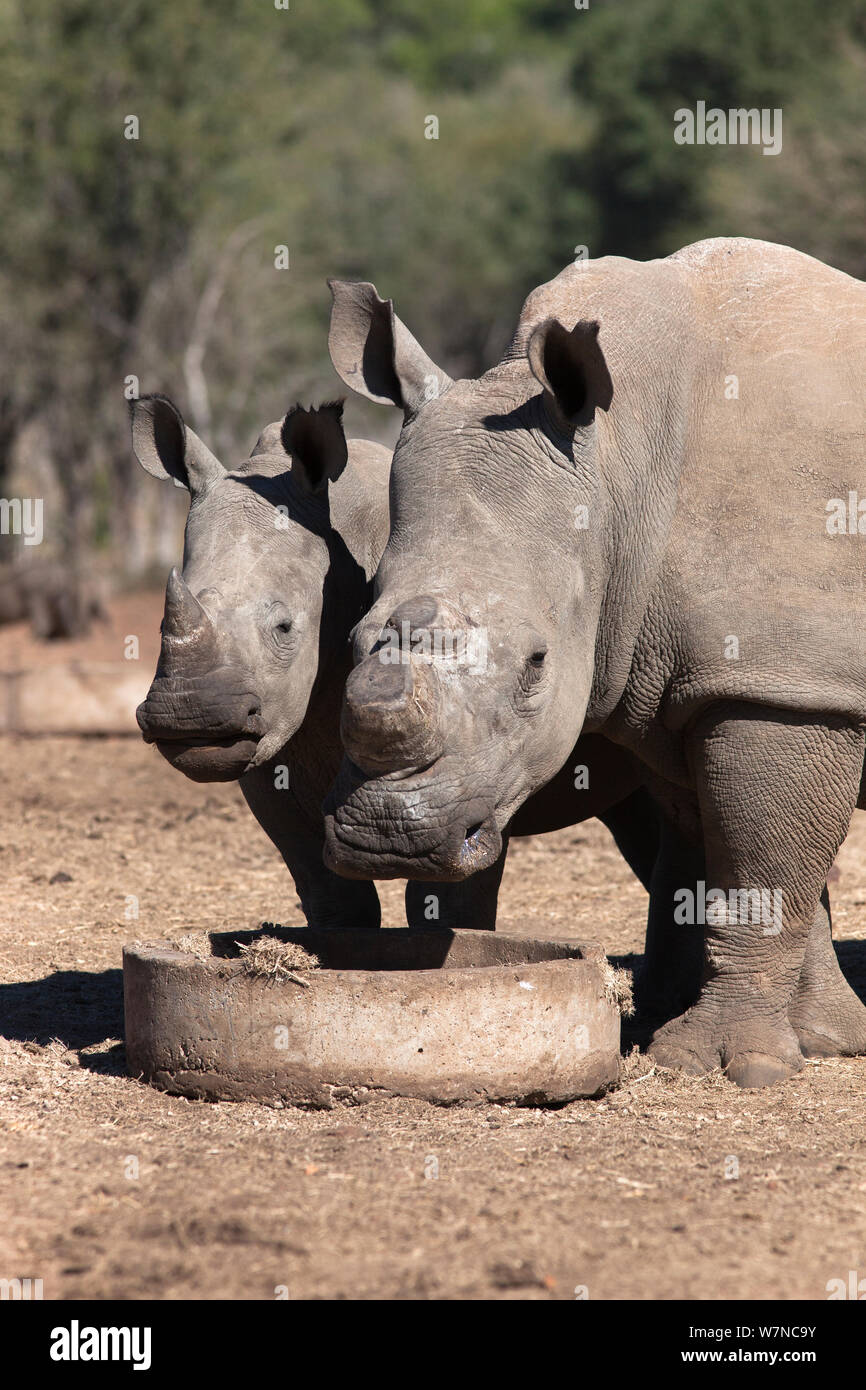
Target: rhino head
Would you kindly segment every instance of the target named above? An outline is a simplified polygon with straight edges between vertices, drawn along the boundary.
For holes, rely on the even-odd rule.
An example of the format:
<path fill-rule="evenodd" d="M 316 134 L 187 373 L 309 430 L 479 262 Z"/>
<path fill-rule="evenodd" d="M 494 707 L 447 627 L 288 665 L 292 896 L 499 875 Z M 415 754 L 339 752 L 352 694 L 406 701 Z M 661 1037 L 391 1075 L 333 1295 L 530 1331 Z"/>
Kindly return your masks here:
<path fill-rule="evenodd" d="M 580 322 L 570 330 L 550 318 L 516 341 L 504 362 L 477 380 L 453 381 L 433 364 L 372 285 L 335 282 L 330 345 L 334 366 L 347 384 L 373 400 L 402 407 L 405 417 L 391 473 L 391 533 L 377 572 L 373 607 L 354 631 L 355 666 L 345 690 L 341 732 L 347 757 L 326 809 L 326 864 L 347 876 L 457 880 L 492 864 L 502 850 L 502 832 L 520 805 L 559 771 L 577 740 L 590 697 L 602 594 L 604 528 L 597 523 L 608 503 L 598 462 L 600 411 L 608 410 L 613 389 L 594 322 Z"/>
<path fill-rule="evenodd" d="M 334 590 L 334 550 L 342 543 L 329 524 L 328 483 L 340 476 L 348 456 L 339 403 L 308 411 L 297 407 L 263 432 L 251 457 L 229 472 L 185 424 L 178 409 L 165 397 L 149 396 L 132 403 L 133 448 L 146 471 L 188 489 L 191 502 L 186 528 L 182 571 L 173 568 L 168 581 L 158 671 L 136 717 L 146 742 L 154 743 L 170 764 L 196 781 L 229 781 L 270 760 L 285 746 L 303 723 L 317 677 L 326 671 L 331 654 L 322 636 L 324 608 L 341 602 Z"/>

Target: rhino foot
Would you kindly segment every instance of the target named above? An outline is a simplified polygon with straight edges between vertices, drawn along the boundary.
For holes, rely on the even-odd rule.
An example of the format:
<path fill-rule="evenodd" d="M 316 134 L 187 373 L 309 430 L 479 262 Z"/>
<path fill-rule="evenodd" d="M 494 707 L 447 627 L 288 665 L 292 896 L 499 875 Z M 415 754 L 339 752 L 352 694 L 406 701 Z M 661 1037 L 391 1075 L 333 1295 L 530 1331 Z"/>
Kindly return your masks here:
<path fill-rule="evenodd" d="M 866 1054 L 866 1009 L 842 973 L 832 940 L 829 896 L 825 886 L 809 937 L 799 981 L 788 1011 L 792 1025 L 798 1036 L 804 1056 L 812 1058 Z"/>
<path fill-rule="evenodd" d="M 810 1058 L 860 1055 L 866 1053 L 866 1009 L 847 982 L 840 978 L 830 989 L 798 991 L 789 1011 L 791 1022 L 798 1037 L 803 1056 Z"/>
<path fill-rule="evenodd" d="M 649 1048 L 650 1055 L 658 1065 L 696 1075 L 722 1067 L 730 1080 L 741 1088 L 763 1087 L 792 1076 L 803 1067 L 803 1059 L 796 1034 L 786 1018 L 766 1018 L 743 1021 L 730 1019 L 721 1009 L 700 1003 L 657 1031 Z"/>

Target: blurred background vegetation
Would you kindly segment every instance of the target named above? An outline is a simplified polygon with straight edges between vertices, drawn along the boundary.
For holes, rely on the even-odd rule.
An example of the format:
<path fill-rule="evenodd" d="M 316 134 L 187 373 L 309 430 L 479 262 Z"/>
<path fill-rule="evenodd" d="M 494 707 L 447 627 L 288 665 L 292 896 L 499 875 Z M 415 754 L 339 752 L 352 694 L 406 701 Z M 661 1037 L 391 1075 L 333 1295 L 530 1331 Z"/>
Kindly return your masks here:
<path fill-rule="evenodd" d="M 184 498 L 146 478 L 130 455 L 124 391 L 127 377 L 176 399 L 191 424 L 229 465 L 246 456 L 261 427 L 292 403 L 339 393 L 327 356 L 328 275 L 372 279 L 427 348 L 451 373 L 474 374 L 493 363 L 506 344 L 525 293 L 573 259 L 575 246 L 646 259 L 708 235 L 748 235 L 786 242 L 866 279 L 866 0 L 591 0 L 586 11 L 562 0 L 296 0 L 284 10 L 265 0 L 0 0 L 0 495 L 45 498 L 45 553 L 61 557 L 71 577 L 100 568 L 116 587 L 150 580 L 176 558 Z M 779 157 L 764 157 L 758 147 L 677 146 L 672 113 L 701 99 L 709 106 L 782 107 L 784 144 Z M 352 400 L 346 415 L 351 431 L 393 439 L 399 421 Z M 0 537 L 4 561 L 23 555 L 19 539 Z M 288 246 L 289 269 L 274 268 L 276 246 Z M 425 139 L 425 118 L 438 118 L 439 139 Z M 139 139 L 124 138 L 129 115 L 139 118 Z"/>

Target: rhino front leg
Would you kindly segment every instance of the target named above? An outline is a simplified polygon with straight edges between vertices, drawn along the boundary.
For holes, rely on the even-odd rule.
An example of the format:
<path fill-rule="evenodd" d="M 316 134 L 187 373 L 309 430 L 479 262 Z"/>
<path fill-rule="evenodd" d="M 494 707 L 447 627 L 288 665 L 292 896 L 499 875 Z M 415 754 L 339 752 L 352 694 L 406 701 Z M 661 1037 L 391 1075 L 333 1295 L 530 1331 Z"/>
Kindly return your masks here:
<path fill-rule="evenodd" d="M 255 817 L 282 856 L 293 879 L 308 926 L 317 928 L 332 927 L 379 928 L 381 921 L 381 910 L 377 892 L 372 881 L 346 879 L 329 870 L 323 862 L 324 828 L 300 806 L 290 789 L 276 790 L 272 763 L 247 774 L 240 782 L 241 791 Z"/>
<path fill-rule="evenodd" d="M 674 915 L 677 893 L 684 888 L 696 893 L 698 883 L 708 881 L 703 851 L 684 838 L 660 811 L 659 847 L 649 886 L 650 896 L 644 961 L 636 983 L 637 1019 L 641 1038 L 687 1009 L 698 999 L 704 963 L 704 933 L 698 926 L 677 924 Z M 866 1053 L 866 1009 L 843 975 L 832 941 L 829 895 L 825 885 L 808 938 L 800 975 L 788 1014 L 805 1058 Z"/>
<path fill-rule="evenodd" d="M 678 893 L 684 888 L 696 893 L 698 883 L 705 880 L 704 848 L 687 841 L 662 811 L 657 810 L 658 851 L 651 871 L 644 961 L 636 982 L 636 999 L 640 1037 L 645 1040 L 651 1031 L 678 1015 L 695 1003 L 699 996 L 704 966 L 704 933 L 696 924 L 679 924 L 675 919 Z"/>
<path fill-rule="evenodd" d="M 703 877 L 703 850 L 688 842 L 672 823 L 647 788 L 641 787 L 601 817 L 627 863 L 649 893 L 649 901 L 644 959 L 635 977 L 636 1020 L 630 1032 L 644 1043 L 653 1030 L 690 1006 L 698 997 L 703 965 L 703 935 L 700 928 L 675 925 L 674 912 L 676 891 Z"/>
<path fill-rule="evenodd" d="M 503 848 L 498 860 L 486 869 L 458 882 L 438 882 L 408 881 L 406 891 L 406 913 L 409 926 L 413 928 L 426 928 L 495 930 L 499 890 L 507 856 L 508 838 L 503 834 Z"/>
<path fill-rule="evenodd" d="M 381 926 L 381 910 L 377 891 L 372 881 L 344 879 L 326 868 L 323 861 L 324 837 L 305 840 L 293 835 L 281 843 L 275 841 L 293 878 L 307 923 L 310 927 L 375 929 Z"/>
<path fill-rule="evenodd" d="M 731 705 L 717 708 L 693 729 L 690 752 L 697 783 L 707 867 L 706 972 L 697 1004 L 656 1033 L 650 1051 L 660 1064 L 699 1073 L 721 1064 L 739 1086 L 761 1086 L 794 1074 L 803 1065 L 798 1036 L 789 1017 L 826 877 L 846 833 L 857 798 L 863 764 L 863 733 L 844 721 Z"/>
<path fill-rule="evenodd" d="M 677 924 L 674 915 L 677 893 L 684 888 L 696 893 L 698 882 L 707 882 L 703 850 L 694 846 L 659 812 L 660 836 L 649 885 L 650 896 L 644 961 L 636 982 L 637 1022 L 641 1038 L 690 1007 L 698 999 L 704 963 L 704 933 L 698 926 Z M 866 1008 L 846 980 L 833 947 L 829 895 L 825 885 L 808 937 L 800 976 L 788 1012 L 805 1058 L 866 1053 Z"/>

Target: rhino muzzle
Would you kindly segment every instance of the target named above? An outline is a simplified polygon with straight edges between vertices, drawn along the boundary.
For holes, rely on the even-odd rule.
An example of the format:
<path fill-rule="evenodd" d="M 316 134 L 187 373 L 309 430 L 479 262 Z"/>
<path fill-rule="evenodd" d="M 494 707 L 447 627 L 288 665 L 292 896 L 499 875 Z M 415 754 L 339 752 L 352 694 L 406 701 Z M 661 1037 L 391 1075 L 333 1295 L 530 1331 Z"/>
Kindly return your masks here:
<path fill-rule="evenodd" d="M 496 823 L 494 789 L 485 786 L 469 787 L 464 783 L 465 767 L 460 759 L 445 757 L 428 769 L 414 774 L 367 777 L 347 757 L 325 802 L 325 865 L 348 878 L 383 878 L 402 877 L 425 880 L 458 881 L 493 864 L 502 852 L 502 835 Z"/>
<path fill-rule="evenodd" d="M 260 702 L 246 673 L 222 659 L 217 632 L 210 617 L 177 571 L 173 568 L 167 586 L 160 659 L 156 675 L 144 702 L 138 708 L 135 715 L 146 742 L 155 744 L 171 765 L 197 781 L 233 780 L 248 770 L 263 732 Z"/>
<path fill-rule="evenodd" d="M 438 596 L 419 595 L 395 607 L 377 639 L 377 648 L 350 673 L 344 694 L 340 732 L 347 757 L 325 804 L 325 865 L 346 877 L 403 877 L 457 881 L 490 865 L 502 851 L 502 836 L 495 819 L 495 796 L 484 775 L 474 781 L 463 757 L 446 748 L 445 690 L 454 665 L 455 641 L 470 632 L 460 614 Z M 370 632 L 360 632 L 360 642 L 368 640 Z"/>

